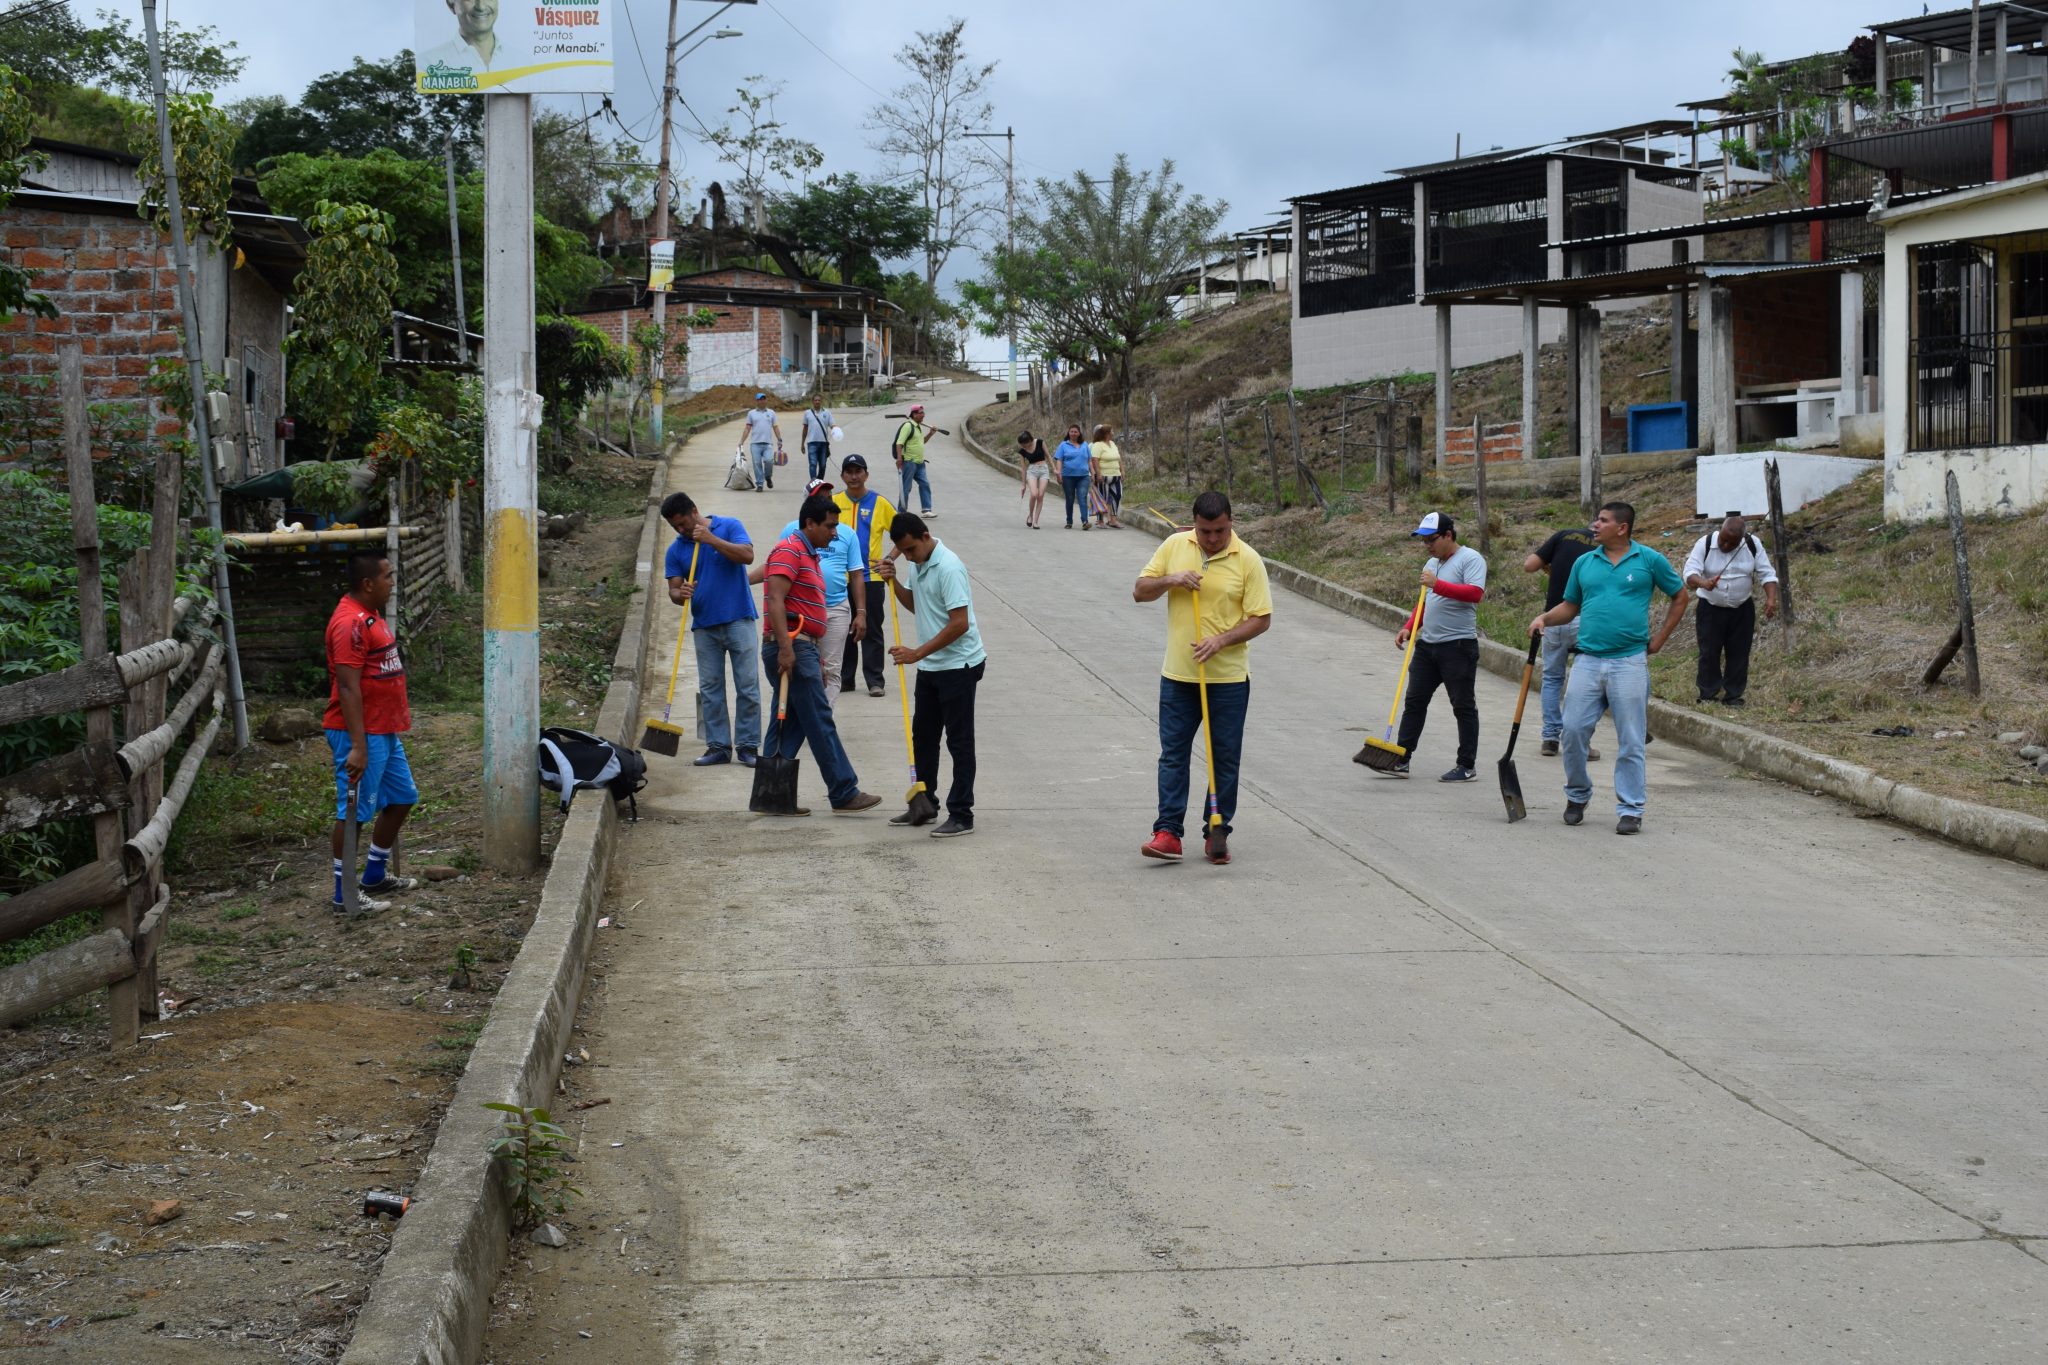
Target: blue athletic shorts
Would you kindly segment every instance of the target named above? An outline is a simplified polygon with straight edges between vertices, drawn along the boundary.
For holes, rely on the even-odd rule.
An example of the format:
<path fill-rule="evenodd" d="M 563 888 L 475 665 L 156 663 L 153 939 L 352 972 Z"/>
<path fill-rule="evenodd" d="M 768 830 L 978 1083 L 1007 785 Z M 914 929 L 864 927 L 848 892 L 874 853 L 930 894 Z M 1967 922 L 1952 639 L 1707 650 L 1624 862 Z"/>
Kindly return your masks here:
<path fill-rule="evenodd" d="M 418 793 L 399 734 L 366 734 L 368 760 L 358 794 L 357 821 L 368 822 L 385 806 L 409 806 L 418 803 Z M 344 766 L 352 744 L 347 731 L 328 729 L 325 733 L 332 752 L 336 781 L 336 820 L 346 819 L 348 780 Z"/>

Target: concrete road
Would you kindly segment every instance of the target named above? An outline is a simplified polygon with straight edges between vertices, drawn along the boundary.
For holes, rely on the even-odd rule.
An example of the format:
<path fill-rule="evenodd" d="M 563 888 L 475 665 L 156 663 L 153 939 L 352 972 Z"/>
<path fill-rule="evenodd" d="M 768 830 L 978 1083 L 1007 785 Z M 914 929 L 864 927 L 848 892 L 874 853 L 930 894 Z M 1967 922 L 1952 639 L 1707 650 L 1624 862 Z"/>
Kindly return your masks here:
<path fill-rule="evenodd" d="M 1670 744 L 1653 745 L 1646 834 L 1617 839 L 1604 778 L 1585 826 L 1564 828 L 1556 762 L 1522 750 L 1531 819 L 1509 827 L 1492 776 L 1513 691 L 1482 674 L 1482 782 L 1459 787 L 1373 777 L 1348 758 L 1383 713 L 1397 659 L 1388 636 L 1286 593 L 1256 646 L 1244 800 L 1230 868 L 1142 862 L 1152 814 L 1161 608 L 1131 603 L 1129 585 L 1157 543 L 1141 532 L 1025 530 L 1015 489 L 942 438 L 936 443 L 937 531 L 970 565 L 991 663 L 982 691 L 978 832 L 949 842 L 885 826 L 907 785 L 897 698 L 844 697 L 839 714 L 865 786 L 889 798 L 874 816 L 786 821 L 744 815 L 747 774 L 657 759 L 624 860 L 588 1028 L 595 1055 L 579 1182 L 589 1192 L 575 1246 L 507 1279 L 491 1359 L 832 1362 L 1816 1361 L 2043 1361 L 2048 1348 L 2048 924 L 2041 876 L 1744 775 Z M 675 462 L 675 484 L 767 539 L 792 514 L 801 472 L 769 495 L 719 489 L 733 437 L 700 437 Z M 1438 714 L 1421 744 L 1417 772 L 1449 766 L 1450 716 Z M 979 385 L 934 402 L 934 420 L 952 427 L 990 391 Z M 848 446 L 880 456 L 891 423 L 855 416 Z"/>

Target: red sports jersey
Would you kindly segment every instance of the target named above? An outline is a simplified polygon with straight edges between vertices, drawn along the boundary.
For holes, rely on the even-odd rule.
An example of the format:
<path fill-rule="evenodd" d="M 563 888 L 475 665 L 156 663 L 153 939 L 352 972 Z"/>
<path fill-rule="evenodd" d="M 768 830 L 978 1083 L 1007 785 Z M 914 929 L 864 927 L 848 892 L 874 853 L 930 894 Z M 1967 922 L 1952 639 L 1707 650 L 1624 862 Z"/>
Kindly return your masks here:
<path fill-rule="evenodd" d="M 396 734 L 410 732 L 410 715 L 404 668 L 393 632 L 382 616 L 345 595 L 331 616 L 326 629 L 325 642 L 330 679 L 330 701 L 324 717 L 324 728 L 343 731 L 347 728 L 340 706 L 336 668 L 349 667 L 360 669 L 365 731 L 374 734 Z"/>

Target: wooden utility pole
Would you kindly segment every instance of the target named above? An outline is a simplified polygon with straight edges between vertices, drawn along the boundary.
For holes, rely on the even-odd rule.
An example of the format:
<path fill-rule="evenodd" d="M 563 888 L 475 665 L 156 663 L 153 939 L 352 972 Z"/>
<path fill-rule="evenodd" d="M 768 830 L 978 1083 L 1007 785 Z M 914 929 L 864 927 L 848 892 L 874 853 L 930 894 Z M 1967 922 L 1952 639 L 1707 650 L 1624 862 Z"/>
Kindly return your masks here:
<path fill-rule="evenodd" d="M 1490 530 L 1487 491 L 1486 459 L 1484 444 L 1484 419 L 1482 414 L 1475 414 L 1473 427 L 1474 453 L 1475 495 L 1479 525 L 1479 550 L 1483 557 L 1490 553 Z"/>

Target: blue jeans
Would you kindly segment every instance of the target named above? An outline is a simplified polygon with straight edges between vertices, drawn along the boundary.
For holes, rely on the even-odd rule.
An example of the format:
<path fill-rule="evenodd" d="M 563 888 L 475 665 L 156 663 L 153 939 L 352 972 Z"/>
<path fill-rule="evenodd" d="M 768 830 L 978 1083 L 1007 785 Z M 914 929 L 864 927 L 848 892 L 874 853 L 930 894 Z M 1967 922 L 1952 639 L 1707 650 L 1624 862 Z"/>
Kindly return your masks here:
<path fill-rule="evenodd" d="M 1547 626 L 1543 635 L 1541 700 L 1543 740 L 1556 740 L 1561 736 L 1563 728 L 1563 700 L 1572 657 L 1572 649 L 1578 638 L 1579 622 L 1575 619 L 1567 624 Z"/>
<path fill-rule="evenodd" d="M 909 501 L 913 482 L 920 492 L 921 512 L 930 513 L 932 506 L 932 497 L 926 461 L 905 461 L 901 465 L 901 494 L 898 505 L 900 510 L 909 510 Z"/>
<path fill-rule="evenodd" d="M 837 734 L 833 713 L 824 689 L 818 641 L 800 635 L 793 641 L 794 665 L 789 678 L 785 720 L 770 718 L 763 753 L 794 758 L 806 740 L 825 783 L 832 806 L 843 806 L 860 794 L 857 776 Z M 780 677 L 773 642 L 763 640 L 760 658 L 771 696 Z"/>
<path fill-rule="evenodd" d="M 1182 838 L 1189 796 L 1191 750 L 1203 719 L 1199 685 L 1161 676 L 1159 710 L 1160 754 L 1158 776 L 1159 811 L 1153 828 Z M 1218 807 L 1228 834 L 1237 803 L 1243 730 L 1249 699 L 1249 681 L 1207 685 Z M 1206 828 L 1206 809 L 1199 822 Z"/>
<path fill-rule="evenodd" d="M 762 725 L 760 685 L 756 672 L 761 627 L 756 619 L 742 619 L 714 626 L 693 625 L 692 634 L 699 685 L 699 725 L 708 750 L 731 750 L 737 729 L 737 745 L 741 750 L 759 751 Z M 727 656 L 731 658 L 735 701 L 729 725 L 726 691 Z"/>
<path fill-rule="evenodd" d="M 810 478 L 814 480 L 823 479 L 826 475 L 830 454 L 830 443 L 814 441 L 807 444 L 807 454 Z"/>
<path fill-rule="evenodd" d="M 1065 498 L 1066 523 L 1070 528 L 1073 524 L 1075 507 L 1078 498 L 1081 514 L 1081 522 L 1084 527 L 1090 524 L 1090 505 L 1087 492 L 1090 479 L 1088 475 L 1063 475 L 1061 479 Z"/>
<path fill-rule="evenodd" d="M 1586 756 L 1592 734 L 1603 712 L 1612 713 L 1619 749 L 1613 770 L 1617 815 L 1641 817 L 1645 809 L 1646 791 L 1645 743 L 1649 689 L 1647 653 L 1638 654 L 1610 659 L 1581 654 L 1573 666 L 1565 700 L 1561 749 L 1567 800 L 1581 804 L 1589 802 L 1592 791 Z"/>
<path fill-rule="evenodd" d="M 754 476 L 757 488 L 766 486 L 772 477 L 774 465 L 774 446 L 768 442 L 752 442 L 751 448 Z"/>

